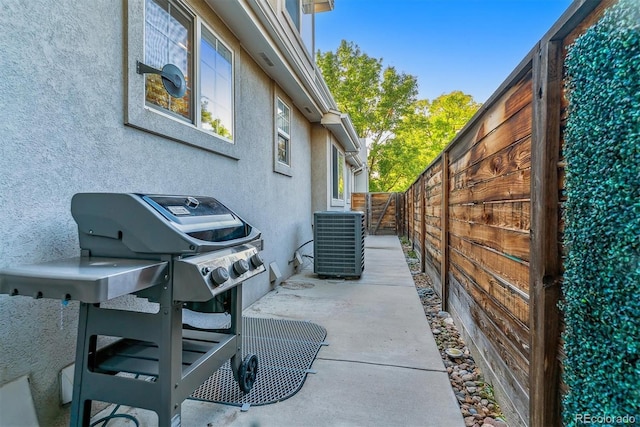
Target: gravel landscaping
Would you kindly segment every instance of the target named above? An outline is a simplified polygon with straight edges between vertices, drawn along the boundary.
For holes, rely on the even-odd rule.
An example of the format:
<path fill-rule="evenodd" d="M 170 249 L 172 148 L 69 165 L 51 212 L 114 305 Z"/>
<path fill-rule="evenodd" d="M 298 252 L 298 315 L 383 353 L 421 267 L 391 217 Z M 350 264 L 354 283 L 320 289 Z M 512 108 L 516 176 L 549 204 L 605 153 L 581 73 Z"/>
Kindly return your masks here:
<path fill-rule="evenodd" d="M 482 372 L 475 362 L 452 319 L 448 313 L 440 310 L 440 299 L 434 291 L 429 279 L 426 274 L 420 272 L 420 263 L 412 250 L 410 244 L 403 240 L 402 247 L 418 293 L 445 366 L 448 372 L 452 389 L 458 401 L 466 427 L 490 426 L 501 427 L 507 426 L 498 404 L 494 399 L 492 387 L 483 380 Z M 461 354 L 458 358 L 447 355 L 445 349 L 452 353 L 459 349 Z"/>

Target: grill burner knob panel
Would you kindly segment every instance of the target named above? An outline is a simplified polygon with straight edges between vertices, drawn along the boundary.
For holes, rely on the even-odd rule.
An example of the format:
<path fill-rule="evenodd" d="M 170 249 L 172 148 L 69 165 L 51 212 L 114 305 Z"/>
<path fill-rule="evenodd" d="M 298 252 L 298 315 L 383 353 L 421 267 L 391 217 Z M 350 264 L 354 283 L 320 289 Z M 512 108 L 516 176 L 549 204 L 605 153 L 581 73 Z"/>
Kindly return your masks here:
<path fill-rule="evenodd" d="M 217 267 L 212 271 L 210 276 L 212 281 L 216 285 L 220 285 L 227 281 L 230 277 L 228 271 L 223 267 Z"/>
<path fill-rule="evenodd" d="M 249 270 L 249 264 L 246 259 L 240 259 L 235 262 L 234 261 L 233 268 L 234 272 L 239 276 L 245 273 Z"/>
<path fill-rule="evenodd" d="M 256 253 L 250 257 L 250 262 L 253 268 L 257 268 L 263 265 L 265 263 L 264 262 L 259 253 Z"/>
<path fill-rule="evenodd" d="M 256 268 L 250 259 L 258 252 L 257 248 L 249 245 L 242 245 L 219 251 L 214 251 L 179 259 L 174 262 L 174 297 L 176 301 L 200 302 L 209 301 L 214 296 L 226 291 L 250 278 L 266 271 L 264 264 Z"/>

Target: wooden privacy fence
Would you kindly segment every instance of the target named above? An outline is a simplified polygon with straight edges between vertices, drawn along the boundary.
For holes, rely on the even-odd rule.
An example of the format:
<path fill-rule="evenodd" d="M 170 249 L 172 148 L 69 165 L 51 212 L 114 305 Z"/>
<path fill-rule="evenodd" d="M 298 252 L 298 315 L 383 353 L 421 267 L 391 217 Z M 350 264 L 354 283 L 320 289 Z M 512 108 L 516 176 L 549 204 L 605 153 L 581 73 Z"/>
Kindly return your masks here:
<path fill-rule="evenodd" d="M 365 213 L 365 222 L 367 232 L 372 235 L 387 235 L 391 234 L 396 235 L 401 234 L 399 227 L 401 223 L 403 205 L 402 200 L 404 196 L 400 193 L 352 193 L 351 198 L 351 209 L 355 211 L 361 211 Z"/>
<path fill-rule="evenodd" d="M 564 163 L 562 157 L 562 131 L 567 112 L 563 94 L 563 64 L 567 46 L 596 21 L 613 1 L 590 1 L 576 0 L 559 20 L 458 135 L 404 193 L 400 231 L 409 238 L 420 257 L 422 270 L 429 276 L 447 311 L 455 318 L 467 342 L 513 425 L 550 426 L 561 425 L 561 371 L 562 349 L 560 337 L 562 319 L 557 306 L 561 296 L 562 264 L 562 220 Z"/>

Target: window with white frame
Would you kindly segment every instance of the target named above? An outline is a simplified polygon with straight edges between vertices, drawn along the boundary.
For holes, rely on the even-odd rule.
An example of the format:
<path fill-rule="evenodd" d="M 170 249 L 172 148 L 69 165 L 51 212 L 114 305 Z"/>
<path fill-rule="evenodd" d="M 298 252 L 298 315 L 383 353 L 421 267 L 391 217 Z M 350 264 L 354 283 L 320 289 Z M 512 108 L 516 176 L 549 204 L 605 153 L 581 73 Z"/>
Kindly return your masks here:
<path fill-rule="evenodd" d="M 239 158 L 239 153 L 234 143 L 234 51 L 221 40 L 205 22 L 180 0 L 128 0 L 128 37 L 127 108 L 125 121 L 129 125 L 234 158 Z M 159 70 L 169 63 L 178 67 L 184 75 L 187 88 L 185 95 L 180 98 L 171 97 L 164 88 L 161 75 L 148 73 L 143 76 L 136 73 L 136 64 L 139 61 Z"/>
<path fill-rule="evenodd" d="M 290 108 L 279 98 L 277 98 L 277 131 L 278 135 L 277 148 L 277 161 L 290 167 L 290 137 L 291 115 Z"/>
<path fill-rule="evenodd" d="M 334 202 L 344 202 L 345 182 L 344 173 L 345 163 L 344 154 L 334 145 L 332 145 L 332 198 Z"/>
<path fill-rule="evenodd" d="M 291 176 L 291 108 L 278 96 L 276 96 L 275 103 L 275 119 L 276 129 L 274 149 L 274 171 Z"/>
<path fill-rule="evenodd" d="M 200 107 L 201 127 L 227 139 L 233 140 L 233 52 L 228 48 L 211 32 L 203 25 L 201 34 L 200 53 Z"/>

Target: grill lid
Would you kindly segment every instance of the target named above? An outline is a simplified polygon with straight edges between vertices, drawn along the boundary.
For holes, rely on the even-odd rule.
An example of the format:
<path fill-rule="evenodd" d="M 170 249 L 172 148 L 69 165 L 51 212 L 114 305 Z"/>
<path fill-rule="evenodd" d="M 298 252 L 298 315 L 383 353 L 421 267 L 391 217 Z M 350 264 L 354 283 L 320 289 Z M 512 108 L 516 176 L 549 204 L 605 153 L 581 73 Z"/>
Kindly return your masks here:
<path fill-rule="evenodd" d="M 212 197 L 164 195 L 148 195 L 128 193 L 78 193 L 72 198 L 71 211 L 73 217 L 78 225 L 80 245 L 82 249 L 89 250 L 92 256 L 137 257 L 149 258 L 149 254 L 190 254 L 213 251 L 250 242 L 260 238 L 260 232 Z"/>

